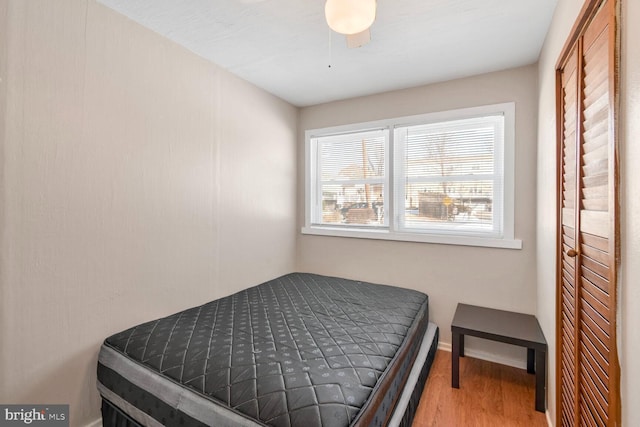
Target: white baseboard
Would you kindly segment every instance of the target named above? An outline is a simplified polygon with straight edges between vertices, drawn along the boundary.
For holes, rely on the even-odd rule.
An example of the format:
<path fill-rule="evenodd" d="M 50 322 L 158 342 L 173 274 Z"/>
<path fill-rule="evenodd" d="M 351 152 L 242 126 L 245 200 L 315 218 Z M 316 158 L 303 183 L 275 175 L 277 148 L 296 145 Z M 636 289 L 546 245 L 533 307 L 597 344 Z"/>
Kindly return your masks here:
<path fill-rule="evenodd" d="M 496 355 L 492 353 L 465 348 L 465 355 L 471 357 L 501 364 L 514 367 L 521 369 L 527 369 L 526 361 Z M 451 344 L 443 342 L 439 342 L 438 349 L 445 351 L 452 352 Z"/>

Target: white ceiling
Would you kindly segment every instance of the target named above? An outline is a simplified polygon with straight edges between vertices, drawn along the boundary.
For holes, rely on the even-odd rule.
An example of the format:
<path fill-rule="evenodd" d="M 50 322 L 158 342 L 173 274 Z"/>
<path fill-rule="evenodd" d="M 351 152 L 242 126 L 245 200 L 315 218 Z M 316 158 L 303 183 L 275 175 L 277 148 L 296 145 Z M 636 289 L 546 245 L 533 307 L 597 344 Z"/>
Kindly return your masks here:
<path fill-rule="evenodd" d="M 410 87 L 530 64 L 537 61 L 557 0 L 378 0 L 377 18 L 371 29 L 372 42 L 360 48 L 347 50 L 344 36 L 331 32 L 324 19 L 324 0 L 97 0 L 241 77 L 297 106 L 307 106 L 331 101 Z"/>

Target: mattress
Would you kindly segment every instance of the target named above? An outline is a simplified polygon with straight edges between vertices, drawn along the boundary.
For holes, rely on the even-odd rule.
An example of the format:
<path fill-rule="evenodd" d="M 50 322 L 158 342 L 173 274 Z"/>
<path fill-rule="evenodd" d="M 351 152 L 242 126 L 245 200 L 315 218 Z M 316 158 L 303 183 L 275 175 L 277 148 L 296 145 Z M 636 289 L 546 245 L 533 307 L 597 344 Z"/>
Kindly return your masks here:
<path fill-rule="evenodd" d="M 428 323 L 428 296 L 417 291 L 338 278 L 294 272 L 227 297 L 131 328 L 106 339 L 100 351 L 98 366 L 98 388 L 105 401 L 133 423 L 149 426 L 166 425 L 201 426 L 299 426 L 310 427 L 379 426 L 399 423 L 403 416 L 397 409 L 411 400 L 411 382 L 424 375 L 425 363 L 414 368 L 414 360 L 435 351 L 438 329 Z"/>

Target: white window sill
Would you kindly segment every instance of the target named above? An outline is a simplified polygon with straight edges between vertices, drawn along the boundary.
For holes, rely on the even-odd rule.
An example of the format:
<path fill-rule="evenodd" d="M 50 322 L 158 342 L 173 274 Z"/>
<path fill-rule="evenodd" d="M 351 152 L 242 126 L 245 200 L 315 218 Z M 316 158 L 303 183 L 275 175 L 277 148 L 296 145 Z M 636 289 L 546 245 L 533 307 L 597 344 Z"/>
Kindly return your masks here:
<path fill-rule="evenodd" d="M 505 239 L 465 236 L 456 236 L 429 234 L 408 233 L 392 232 L 387 230 L 373 229 L 367 230 L 330 227 L 311 227 L 302 227 L 301 234 L 312 235 L 355 238 L 385 240 L 428 243 L 496 248 L 509 249 L 522 249 L 522 240 L 516 239 Z"/>

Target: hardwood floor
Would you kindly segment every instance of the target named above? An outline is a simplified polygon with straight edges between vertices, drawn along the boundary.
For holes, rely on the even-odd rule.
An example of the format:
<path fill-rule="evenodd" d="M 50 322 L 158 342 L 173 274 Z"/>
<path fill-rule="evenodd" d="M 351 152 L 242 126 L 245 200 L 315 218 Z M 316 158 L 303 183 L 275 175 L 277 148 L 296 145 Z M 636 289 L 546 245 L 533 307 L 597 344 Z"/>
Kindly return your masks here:
<path fill-rule="evenodd" d="M 451 389 L 451 352 L 438 350 L 421 399 L 412 427 L 493 427 L 506 426 L 547 427 L 546 415 L 534 410 L 535 376 L 529 374 L 524 370 L 468 357 L 460 358 L 460 389 Z"/>

